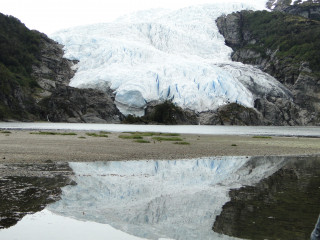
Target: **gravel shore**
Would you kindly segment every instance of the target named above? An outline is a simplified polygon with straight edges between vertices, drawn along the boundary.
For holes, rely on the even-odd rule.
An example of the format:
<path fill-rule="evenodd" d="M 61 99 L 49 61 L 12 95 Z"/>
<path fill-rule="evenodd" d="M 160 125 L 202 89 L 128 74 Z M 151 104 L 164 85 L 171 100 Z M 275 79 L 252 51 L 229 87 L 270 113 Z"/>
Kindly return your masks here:
<path fill-rule="evenodd" d="M 118 138 L 124 133 L 109 132 L 107 137 L 96 137 L 87 135 L 88 132 L 83 131 L 73 132 L 76 135 L 48 135 L 30 134 L 33 133 L 39 133 L 26 130 L 14 130 L 9 132 L 2 131 L 0 134 L 0 163 L 30 163 L 53 162 L 88 161 L 138 160 L 145 159 L 186 159 L 199 157 L 218 156 L 259 156 L 268 155 L 272 156 L 281 155 L 313 155 L 320 154 L 320 138 L 314 138 L 282 137 L 262 138 L 249 136 L 187 135 L 180 135 L 179 137 L 189 144 L 175 144 L 175 141 L 159 141 L 152 139 L 152 136 L 143 136 L 143 139 L 151 143 L 140 143 L 130 139 Z M 54 131 L 57 133 L 67 133 L 64 131 Z"/>

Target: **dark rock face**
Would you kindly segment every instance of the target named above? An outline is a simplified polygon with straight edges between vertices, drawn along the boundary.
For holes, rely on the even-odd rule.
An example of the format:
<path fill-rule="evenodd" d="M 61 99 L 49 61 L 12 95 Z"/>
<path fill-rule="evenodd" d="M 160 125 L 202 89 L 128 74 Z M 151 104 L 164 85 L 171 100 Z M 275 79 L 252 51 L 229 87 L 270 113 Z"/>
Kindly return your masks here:
<path fill-rule="evenodd" d="M 223 206 L 222 213 L 217 217 L 213 227 L 213 231 L 236 237 L 247 239 L 310 239 L 310 235 L 317 220 L 320 210 L 320 188 L 320 157 L 289 157 L 285 166 L 269 177 L 261 181 L 254 186 L 249 186 L 238 189 L 231 190 L 229 193 L 231 200 Z"/>
<path fill-rule="evenodd" d="M 230 14 L 225 17 L 219 17 L 216 21 L 216 23 L 218 27 L 220 33 L 224 36 L 226 44 L 232 48 L 241 47 L 243 39 L 243 38 L 247 35 L 242 32 L 241 25 L 241 18 L 242 16 L 240 12 Z"/>
<path fill-rule="evenodd" d="M 279 58 L 279 48 L 269 48 L 262 43 L 256 33 L 254 34 L 255 29 L 249 29 L 245 24 L 245 17 L 255 12 L 249 11 L 243 11 L 219 17 L 216 21 L 220 32 L 225 38 L 226 44 L 233 48 L 232 60 L 241 62 L 247 64 L 255 65 L 265 72 L 270 74 L 291 91 L 292 100 L 285 99 L 280 97 L 275 98 L 267 95 L 263 98 L 257 98 L 255 102 L 255 109 L 261 113 L 266 124 L 279 125 L 320 125 L 320 119 L 319 113 L 320 107 L 320 79 L 310 66 L 308 62 L 303 61 L 297 62 L 290 57 Z M 309 24 L 319 24 L 306 21 L 306 26 Z M 265 16 L 271 13 L 264 12 Z"/>
<path fill-rule="evenodd" d="M 39 109 L 36 107 L 34 98 L 30 94 L 29 92 L 25 91 L 25 89 L 14 82 L 6 80 L 0 80 L 0 89 L 6 89 L 6 93 L 0 91 L 0 119 L 3 120 L 10 118 L 16 118 L 24 120 L 30 119 L 31 120 L 35 120 L 37 117 L 32 114 L 36 115 Z M 7 115 L 9 111 L 9 116 Z"/>
<path fill-rule="evenodd" d="M 315 0 L 309 1 L 302 3 L 301 4 L 299 0 L 290 0 L 292 1 L 284 0 L 269 0 L 266 5 L 270 9 L 295 15 L 298 15 L 302 17 L 311 19 L 316 20 L 320 20 L 320 2 L 319 0 Z M 290 3 L 292 2 L 293 4 Z"/>
<path fill-rule="evenodd" d="M 101 123 L 119 123 L 123 118 L 123 116 L 116 107 L 114 103 L 114 98 L 100 91 L 93 89 L 79 89 L 61 85 L 53 90 L 51 96 L 39 103 L 47 110 L 44 113 L 48 121 L 59 122 L 68 122 Z"/>
<path fill-rule="evenodd" d="M 130 115 L 124 119 L 123 123 L 136 124 L 160 124 L 175 125 L 179 124 L 180 125 L 184 125 L 188 124 L 190 125 L 194 125 L 198 124 L 198 117 L 194 111 L 183 109 L 177 106 L 170 101 L 161 102 L 159 101 L 152 101 L 147 104 L 147 108 L 145 110 L 145 115 L 141 117 L 137 117 Z"/>
<path fill-rule="evenodd" d="M 41 42 L 42 41 L 41 55 L 39 60 L 41 64 L 33 67 L 33 75 L 42 89 L 38 94 L 36 98 L 42 110 L 42 118 L 49 121 L 58 122 L 74 122 L 97 123 L 119 123 L 122 119 L 123 115 L 119 111 L 114 103 L 114 97 L 111 90 L 102 92 L 102 91 L 91 89 L 81 89 L 73 88 L 68 86 L 70 79 L 74 76 L 75 72 L 72 68 L 76 62 L 63 58 L 63 53 L 62 46 L 42 34 Z"/>
<path fill-rule="evenodd" d="M 288 7 L 283 9 L 283 11 L 290 14 L 297 15 L 307 18 L 320 21 L 320 4 L 317 5 L 304 5 L 300 6 L 298 5 L 292 6 L 288 6 Z"/>
<path fill-rule="evenodd" d="M 70 180 L 69 176 L 73 174 L 67 163 L 47 163 L 45 164 L 2 164 L 0 170 L 0 229 L 10 227 L 14 225 L 27 214 L 31 214 L 40 211 L 45 208 L 45 206 L 56 201 L 60 200 L 61 187 L 75 183 Z"/>
<path fill-rule="evenodd" d="M 213 125 L 248 125 L 246 126 L 253 125 L 265 125 L 264 120 L 261 114 L 257 111 L 253 109 L 245 107 L 236 103 L 232 103 L 221 107 L 214 112 L 208 112 L 200 113 L 200 124 Z"/>
<path fill-rule="evenodd" d="M 69 85 L 70 79 L 74 76 L 75 72 L 72 68 L 76 62 L 68 60 L 62 57 L 64 53 L 62 49 L 63 46 L 50 39 L 45 35 L 41 33 L 37 33 L 41 36 L 41 45 L 40 54 L 38 57 L 38 64 L 33 65 L 33 69 L 32 76 L 36 79 L 38 84 L 41 88 L 41 91 L 37 93 L 38 100 L 44 97 L 50 96 L 52 91 L 56 89 L 58 85 Z"/>
<path fill-rule="evenodd" d="M 178 124 L 182 125 L 187 124 L 192 125 L 196 125 L 198 122 L 196 114 L 193 111 L 189 110 L 183 109 L 174 105 L 174 104 L 169 101 L 166 101 L 162 103 L 160 102 L 152 102 L 148 103 L 148 105 L 145 111 L 145 117 L 155 122 L 165 124 Z"/>

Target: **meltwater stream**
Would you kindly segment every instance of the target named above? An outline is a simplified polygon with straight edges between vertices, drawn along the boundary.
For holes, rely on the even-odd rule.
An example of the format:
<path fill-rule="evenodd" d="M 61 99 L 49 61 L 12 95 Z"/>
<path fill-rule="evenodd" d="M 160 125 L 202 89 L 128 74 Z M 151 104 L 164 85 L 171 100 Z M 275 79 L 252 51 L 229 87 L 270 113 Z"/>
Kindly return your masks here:
<path fill-rule="evenodd" d="M 78 185 L 64 187 L 61 200 L 51 205 L 47 209 L 56 214 L 82 221 L 87 221 L 110 225 L 114 228 L 137 237 L 152 239 L 168 238 L 173 239 L 232 239 L 213 232 L 212 227 L 216 217 L 221 211 L 223 205 L 229 200 L 228 191 L 232 188 L 237 188 L 244 185 L 251 185 L 272 174 L 284 165 L 284 158 L 271 158 L 265 157 L 252 159 L 244 157 L 214 157 L 189 160 L 165 161 L 125 161 L 82 163 L 69 163 L 75 173 L 74 178 Z"/>

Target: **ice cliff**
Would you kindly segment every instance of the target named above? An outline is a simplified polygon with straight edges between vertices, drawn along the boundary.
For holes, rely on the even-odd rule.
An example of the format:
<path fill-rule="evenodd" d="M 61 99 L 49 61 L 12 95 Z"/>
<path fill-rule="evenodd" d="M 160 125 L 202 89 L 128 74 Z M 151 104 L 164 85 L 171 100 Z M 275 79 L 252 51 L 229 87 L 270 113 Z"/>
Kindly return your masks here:
<path fill-rule="evenodd" d="M 230 55 L 232 50 L 227 46 L 215 23 L 216 18 L 224 14 L 245 9 L 264 9 L 266 0 L 259 0 L 252 5 L 241 3 L 219 3 L 212 5 L 205 5 L 195 6 L 174 10 L 155 9 L 136 13 L 120 18 L 114 22 L 80 27 L 60 31 L 50 36 L 54 39 L 65 46 L 65 57 L 74 60 L 79 60 L 76 73 L 70 84 L 74 87 L 85 88 L 101 88 L 106 85 L 115 91 L 115 102 L 122 113 L 127 114 L 143 115 L 147 103 L 151 101 L 170 99 L 180 107 L 198 112 L 216 109 L 220 106 L 234 102 L 247 107 L 253 107 L 255 98 L 269 94 L 273 96 L 289 98 L 287 90 L 272 77 L 255 68 L 231 61 Z"/>

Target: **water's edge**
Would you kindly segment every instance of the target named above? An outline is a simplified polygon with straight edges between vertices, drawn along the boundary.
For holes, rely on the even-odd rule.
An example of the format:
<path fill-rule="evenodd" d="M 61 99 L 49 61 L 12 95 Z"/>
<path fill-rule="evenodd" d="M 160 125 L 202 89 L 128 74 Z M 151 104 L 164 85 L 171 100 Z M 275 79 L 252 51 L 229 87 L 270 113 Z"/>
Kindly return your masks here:
<path fill-rule="evenodd" d="M 320 137 L 320 127 L 308 126 L 265 126 L 227 126 L 205 125 L 141 125 L 119 124 L 103 124 L 81 123 L 43 123 L 37 122 L 33 123 L 17 122 L 0 122 L 0 129 L 13 130 L 63 130 L 86 131 L 99 131 L 122 132 L 165 132 L 169 133 L 192 134 L 221 135 L 255 135 L 278 136 L 316 137 Z"/>

